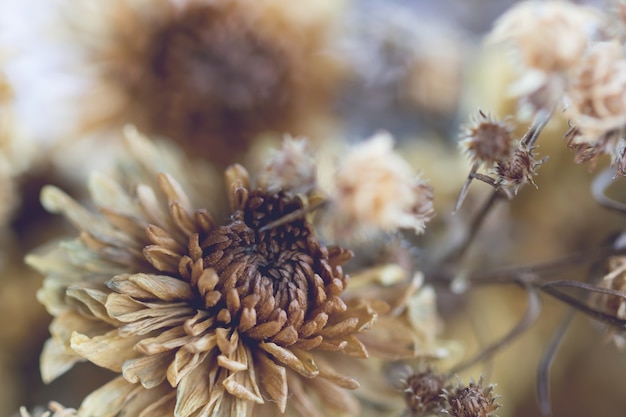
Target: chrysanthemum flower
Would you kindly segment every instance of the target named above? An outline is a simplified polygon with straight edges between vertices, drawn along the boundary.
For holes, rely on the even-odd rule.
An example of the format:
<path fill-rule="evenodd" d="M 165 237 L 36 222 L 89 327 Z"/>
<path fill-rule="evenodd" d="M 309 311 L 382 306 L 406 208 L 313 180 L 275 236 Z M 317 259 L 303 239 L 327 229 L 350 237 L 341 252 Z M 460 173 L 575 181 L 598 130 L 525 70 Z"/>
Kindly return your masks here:
<path fill-rule="evenodd" d="M 224 0 L 217 1 L 189 0 L 116 0 L 107 2 L 81 0 L 69 3 L 67 15 L 76 16 L 72 41 L 79 40 L 88 63 L 80 63 L 82 74 L 87 69 L 89 87 L 86 91 L 91 105 L 85 111 L 83 127 L 89 130 L 94 127 L 109 127 L 115 131 L 126 122 L 136 124 L 140 130 L 151 135 L 165 136 L 182 143 L 193 157 L 202 156 L 218 164 L 227 165 L 247 151 L 251 141 L 266 133 L 282 136 L 287 133 L 311 135 L 315 130 L 309 120 L 324 113 L 337 68 L 330 56 L 322 51 L 334 8 L 331 2 L 317 1 L 307 3 L 305 13 L 288 2 Z"/>
<path fill-rule="evenodd" d="M 336 236 L 367 235 L 380 231 L 391 232 L 401 229 L 411 229 L 417 233 L 422 233 L 425 228 L 425 223 L 433 217 L 433 191 L 426 181 L 419 177 L 405 160 L 393 150 L 393 138 L 388 133 L 380 133 L 357 145 L 347 153 L 341 162 L 337 172 L 333 179 L 333 188 L 330 199 L 330 215 Z"/>
<path fill-rule="evenodd" d="M 626 70 L 626 61 L 620 45 L 614 42 L 603 42 L 593 45 L 583 59 L 574 76 L 567 92 L 568 105 L 566 109 L 566 115 L 573 127 L 567 135 L 569 141 L 568 146 L 575 150 L 577 162 L 585 162 L 589 161 L 594 164 L 599 155 L 606 154 L 611 156 L 613 164 L 618 168 L 618 172 L 623 174 L 625 162 L 623 155 L 624 142 L 623 131 L 626 126 L 626 78 L 623 74 Z"/>
<path fill-rule="evenodd" d="M 321 243 L 308 219 L 299 218 L 266 230 L 262 227 L 306 206 L 306 198 L 284 189 L 270 191 L 256 187 L 243 167 L 236 165 L 226 170 L 230 215 L 216 217 L 196 202 L 216 196 L 185 193 L 179 183 L 169 174 L 158 174 L 158 180 L 136 184 L 137 179 L 147 178 L 152 167 L 140 164 L 125 167 L 135 177 L 122 179 L 136 186 L 128 193 L 121 184 L 101 175 L 92 178 L 90 190 L 100 214 L 91 213 L 56 187 L 44 188 L 41 201 L 48 210 L 64 214 L 80 231 L 79 239 L 67 241 L 43 256 L 29 255 L 28 262 L 47 276 L 38 297 L 55 317 L 50 328 L 52 336 L 44 348 L 41 365 L 43 378 L 49 382 L 69 369 L 75 362 L 87 360 L 121 375 L 86 398 L 78 412 L 83 417 L 123 414 L 141 416 L 227 416 L 274 415 L 289 410 L 304 416 L 358 414 L 359 404 L 345 389 L 357 389 L 359 382 L 334 370 L 332 363 L 340 357 L 368 357 L 367 349 L 357 336 L 372 325 L 386 304 L 370 302 L 358 297 L 342 299 L 348 280 L 341 267 L 352 255 L 347 250 Z M 147 143 L 135 134 L 130 137 L 131 149 L 146 149 Z"/>
<path fill-rule="evenodd" d="M 599 30 L 601 19 L 600 15 L 592 9 L 563 1 L 536 2 L 531 0 L 518 3 L 512 7 L 497 20 L 489 39 L 493 42 L 510 42 L 514 44 L 521 64 L 521 77 L 511 88 L 514 95 L 520 98 L 535 109 L 550 109 L 561 99 L 566 82 L 567 73 L 575 66 L 583 55 L 589 42 Z"/>

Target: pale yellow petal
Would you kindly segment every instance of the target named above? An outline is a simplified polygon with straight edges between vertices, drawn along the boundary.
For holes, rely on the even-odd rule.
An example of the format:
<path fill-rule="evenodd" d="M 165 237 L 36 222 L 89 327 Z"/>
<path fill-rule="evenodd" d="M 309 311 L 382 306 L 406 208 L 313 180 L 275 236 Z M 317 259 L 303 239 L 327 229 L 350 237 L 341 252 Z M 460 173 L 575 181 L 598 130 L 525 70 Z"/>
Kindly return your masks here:
<path fill-rule="evenodd" d="M 133 393 L 144 389 L 139 385 L 135 385 L 128 382 L 121 375 L 90 394 L 85 399 L 82 403 L 78 411 L 78 415 L 82 417 L 117 417 L 127 400 Z"/>
<path fill-rule="evenodd" d="M 315 377 L 319 374 L 319 370 L 313 357 L 310 353 L 296 349 L 288 350 L 270 342 L 263 342 L 258 345 L 259 347 L 267 352 L 279 362 L 298 372 L 302 375 L 309 378 Z"/>
<path fill-rule="evenodd" d="M 144 388 L 149 389 L 156 387 L 164 381 L 166 377 L 167 368 L 173 359 L 174 353 L 170 351 L 166 351 L 158 354 L 142 356 L 138 358 L 125 361 L 122 367 L 122 374 L 129 382 L 136 383 L 140 382 Z"/>
<path fill-rule="evenodd" d="M 269 397 L 276 405 L 281 413 L 285 412 L 288 394 L 288 388 L 286 376 L 286 370 L 284 367 L 277 364 L 263 353 L 259 353 L 256 358 L 257 358 L 256 365 L 262 389 L 266 392 Z"/>
<path fill-rule="evenodd" d="M 120 337 L 117 330 L 113 330 L 103 335 L 90 338 L 88 336 L 75 332 L 72 335 L 70 340 L 72 349 L 78 354 L 97 365 L 111 370 L 117 372 L 121 372 L 124 361 L 137 357 L 139 353 L 133 350 L 134 345 L 142 339 L 140 336 L 128 337 Z"/>
<path fill-rule="evenodd" d="M 63 346 L 53 339 L 48 339 L 45 343 L 41 354 L 40 363 L 40 369 L 43 382 L 47 384 L 66 372 L 73 367 L 73 365 L 79 362 L 85 361 L 85 359 L 75 353 L 67 351 Z"/>

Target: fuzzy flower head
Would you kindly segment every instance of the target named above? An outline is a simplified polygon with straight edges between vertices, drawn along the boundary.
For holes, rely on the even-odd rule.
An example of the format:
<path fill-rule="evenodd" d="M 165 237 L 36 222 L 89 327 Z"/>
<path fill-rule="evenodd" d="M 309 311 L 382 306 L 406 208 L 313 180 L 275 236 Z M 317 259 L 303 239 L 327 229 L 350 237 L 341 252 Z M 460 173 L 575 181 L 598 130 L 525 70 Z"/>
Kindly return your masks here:
<path fill-rule="evenodd" d="M 454 417 L 497 417 L 493 412 L 501 406 L 496 402 L 497 398 L 493 393 L 494 385 L 483 387 L 482 378 L 477 382 L 471 381 L 467 387 L 460 383 L 446 387 L 442 396 L 446 403 L 443 413 Z"/>
<path fill-rule="evenodd" d="M 544 163 L 546 159 L 537 160 L 534 152 L 535 148 L 520 144 L 515 150 L 513 154 L 509 159 L 498 162 L 494 168 L 496 176 L 496 184 L 512 190 L 515 194 L 523 184 L 530 184 L 537 188 L 533 178 L 537 175 L 537 168 Z"/>
<path fill-rule="evenodd" d="M 411 229 L 420 234 L 425 230 L 425 223 L 433 217 L 432 189 L 425 181 L 415 174 L 410 165 L 393 150 L 393 139 L 388 133 L 379 133 L 370 139 L 357 145 L 345 156 L 334 178 L 334 188 L 331 198 L 331 214 L 337 235 L 351 234 L 360 229 L 366 232 L 380 230 L 388 232 L 402 228 Z"/>
<path fill-rule="evenodd" d="M 319 53 L 322 47 L 326 22 L 331 19 L 323 1 L 315 1 L 306 9 L 312 13 L 305 17 L 286 2 L 226 0 L 213 1 L 193 0 L 116 0 L 110 1 L 78 0 L 78 14 L 75 3 L 71 2 L 72 12 L 82 20 L 76 24 L 82 31 L 73 36 L 80 36 L 84 53 L 95 76 L 88 94 L 99 98 L 86 110 L 83 128 L 104 127 L 116 129 L 126 123 L 134 123 L 143 131 L 152 135 L 168 137 L 181 142 L 193 157 L 200 155 L 220 165 L 232 163 L 248 149 L 250 142 L 260 135 L 306 130 L 301 123 L 304 115 L 314 114 L 326 100 L 329 85 L 334 73 L 334 65 L 328 55 Z"/>
<path fill-rule="evenodd" d="M 274 151 L 272 155 L 259 174 L 257 183 L 260 187 L 269 190 L 288 189 L 297 194 L 307 194 L 313 191 L 317 187 L 316 172 L 316 161 L 308 143 L 304 138 L 295 139 L 297 138 L 286 137 L 283 142 L 281 149 Z"/>
<path fill-rule="evenodd" d="M 52 335 L 42 354 L 42 375 L 47 382 L 57 377 L 77 362 L 86 360 L 121 375 L 87 397 L 77 412 L 84 417 L 124 414 L 136 416 L 229 416 L 274 415 L 287 412 L 309 417 L 325 415 L 320 409 L 351 415 L 358 414 L 359 405 L 348 392 L 360 385 L 354 378 L 338 373 L 330 363 L 337 356 L 368 357 L 367 349 L 356 336 L 373 325 L 380 311 L 367 301 L 341 299 L 349 280 L 341 266 L 352 257 L 349 250 L 322 244 L 309 220 L 299 217 L 273 227 L 264 227 L 307 205 L 306 198 L 287 189 L 258 188 L 243 167 L 234 164 L 226 172 L 230 214 L 215 216 L 200 202 L 212 199 L 202 192 L 187 194 L 171 175 L 154 173 L 156 179 L 137 185 L 133 177 L 119 183 L 101 175 L 92 178 L 91 194 L 101 214 L 93 214 L 57 188 L 47 187 L 42 193 L 42 202 L 49 211 L 63 213 L 81 232 L 79 237 L 42 256 L 30 255 L 27 262 L 47 275 L 38 297 L 55 317 L 50 329 Z M 136 135 L 131 141 L 147 141 Z M 144 149 L 145 144 L 130 149 Z M 124 183 L 132 184 L 128 192 Z"/>
<path fill-rule="evenodd" d="M 520 98 L 526 104 L 536 108 L 550 108 L 560 100 L 566 83 L 566 75 L 578 62 L 583 55 L 590 40 L 598 30 L 600 19 L 591 9 L 564 1 L 551 1 L 539 2 L 531 0 L 517 3 L 497 20 L 489 41 L 497 43 L 506 42 L 514 44 L 522 68 L 521 76 L 510 89 L 513 95 Z"/>
<path fill-rule="evenodd" d="M 568 146 L 576 152 L 576 162 L 590 162 L 592 169 L 599 155 L 609 155 L 619 174 L 626 173 L 626 162 L 623 155 L 625 143 L 623 132 L 626 125 L 626 60 L 621 46 L 614 42 L 602 42 L 594 45 L 585 56 L 574 76 L 567 92 L 568 105 L 566 109 L 566 114 L 573 128 L 567 134 Z"/>
<path fill-rule="evenodd" d="M 486 114 L 481 109 L 474 118 L 471 123 L 462 127 L 459 144 L 464 151 L 468 154 L 472 162 L 482 164 L 486 167 L 490 168 L 499 161 L 509 159 L 513 152 L 513 140 L 512 135 L 513 127 L 508 119 L 498 121 L 493 116 Z"/>
<path fill-rule="evenodd" d="M 441 395 L 443 392 L 445 381 L 445 375 L 434 372 L 430 367 L 420 371 L 415 371 L 408 369 L 407 375 L 400 380 L 401 385 L 404 395 L 407 409 L 413 417 L 432 415 L 442 409 L 442 400 Z"/>
<path fill-rule="evenodd" d="M 589 38 L 597 28 L 597 16 L 589 9 L 566 1 L 551 1 L 539 2 L 530 0 L 518 3 L 501 16 L 497 21 L 491 35 L 491 40 L 496 42 L 503 41 L 513 42 L 516 47 L 523 64 L 527 67 L 547 72 L 564 71 L 574 66 L 583 54 L 588 44 Z"/>

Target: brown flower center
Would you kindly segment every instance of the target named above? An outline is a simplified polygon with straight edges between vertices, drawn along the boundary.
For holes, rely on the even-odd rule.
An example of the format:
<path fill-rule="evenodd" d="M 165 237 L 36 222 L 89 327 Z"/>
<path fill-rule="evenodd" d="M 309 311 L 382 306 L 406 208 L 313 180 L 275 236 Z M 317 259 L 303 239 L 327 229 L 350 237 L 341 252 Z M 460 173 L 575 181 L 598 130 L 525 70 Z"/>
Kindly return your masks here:
<path fill-rule="evenodd" d="M 329 250 L 320 244 L 307 220 L 301 219 L 263 231 L 263 226 L 303 207 L 302 201 L 282 193 L 270 194 L 258 190 L 250 192 L 243 209 L 233 213 L 230 224 L 213 229 L 201 243 L 204 270 L 214 270 L 218 279 L 211 291 L 198 291 L 204 298 L 204 308 L 217 311 L 218 322 L 229 323 L 250 339 L 269 340 L 284 346 L 293 344 L 300 339 L 315 338 L 326 324 L 330 314 L 345 307 L 338 297 L 345 286 L 347 280 L 338 264 L 346 260 L 345 251 L 338 249 Z"/>
<path fill-rule="evenodd" d="M 191 148 L 203 152 L 214 161 L 231 163 L 234 152 L 239 152 L 259 132 L 275 128 L 282 131 L 290 109 L 290 96 L 293 80 L 292 57 L 279 40 L 261 31 L 245 10 L 239 10 L 235 7 L 200 5 L 186 8 L 181 14 L 168 21 L 153 35 L 145 53 L 143 79 L 133 87 L 139 89 L 136 93 L 145 107 L 148 128 L 158 134 L 187 139 Z M 192 146 L 207 142 L 218 143 L 213 146 Z"/>

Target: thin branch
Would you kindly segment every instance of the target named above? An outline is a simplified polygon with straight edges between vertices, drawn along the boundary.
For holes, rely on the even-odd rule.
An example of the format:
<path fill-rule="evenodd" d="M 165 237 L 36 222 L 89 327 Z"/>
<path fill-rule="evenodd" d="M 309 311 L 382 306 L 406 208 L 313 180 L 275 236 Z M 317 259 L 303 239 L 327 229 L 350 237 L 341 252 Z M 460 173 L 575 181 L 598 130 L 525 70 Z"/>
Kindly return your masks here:
<path fill-rule="evenodd" d="M 474 174 L 476 173 L 478 169 L 480 164 L 477 162 L 473 164 L 473 165 L 467 178 L 462 187 L 456 202 L 453 211 L 453 215 L 458 211 L 466 197 L 469 190 L 470 185 L 474 178 Z"/>
<path fill-rule="evenodd" d="M 614 171 L 610 168 L 607 168 L 595 177 L 591 186 L 591 192 L 597 203 L 606 208 L 622 213 L 626 213 L 626 205 L 608 197 L 605 195 L 606 190 L 612 183 L 615 179 Z"/>
<path fill-rule="evenodd" d="M 532 125 L 520 142 L 529 148 L 533 147 L 543 129 L 547 124 L 553 115 L 554 109 L 548 110 L 543 109 L 538 112 L 534 120 Z"/>
<path fill-rule="evenodd" d="M 442 263 L 445 264 L 454 263 L 459 261 L 463 256 L 473 241 L 484 222 L 488 214 L 499 200 L 504 196 L 499 190 L 493 190 L 491 194 L 471 222 L 468 232 L 460 243 L 456 247 L 452 248 L 448 254 L 442 258 Z"/>
<path fill-rule="evenodd" d="M 539 364 L 537 372 L 537 393 L 540 410 L 542 417 L 552 417 L 551 393 L 550 386 L 550 373 L 552 364 L 561 343 L 575 314 L 575 310 L 569 310 L 559 325 L 556 332 L 551 339 L 549 344 Z"/>
<path fill-rule="evenodd" d="M 514 328 L 502 338 L 481 351 L 480 353 L 466 361 L 454 367 L 449 374 L 455 374 L 460 372 L 475 364 L 488 358 L 505 346 L 513 341 L 527 329 L 531 325 L 535 322 L 541 310 L 541 301 L 536 289 L 526 283 L 519 283 L 526 289 L 528 296 L 528 303 L 527 308 L 523 316 Z"/>
<path fill-rule="evenodd" d="M 259 229 L 260 232 L 266 231 L 273 228 L 289 223 L 310 213 L 327 204 L 328 202 L 327 200 L 323 200 L 319 202 L 289 213 L 274 221 L 267 224 Z"/>
<path fill-rule="evenodd" d="M 567 304 L 597 321 L 622 329 L 626 328 L 626 320 L 617 318 L 613 315 L 608 314 L 588 305 L 584 302 L 575 297 L 574 297 L 563 292 L 556 287 L 548 285 L 542 285 L 537 287 L 547 294 L 566 303 Z M 621 297 L 625 297 L 623 293 Z"/>

